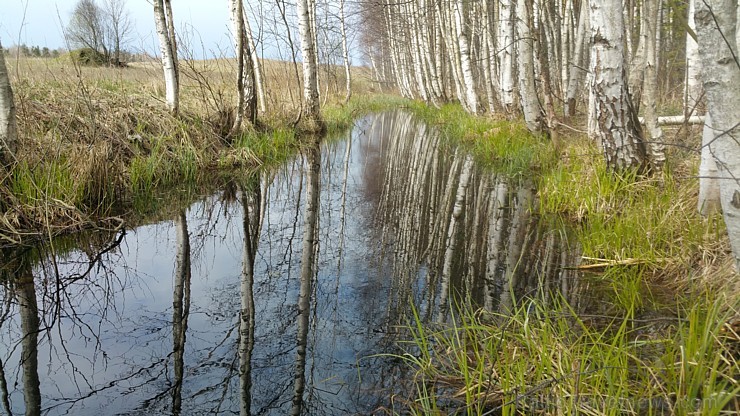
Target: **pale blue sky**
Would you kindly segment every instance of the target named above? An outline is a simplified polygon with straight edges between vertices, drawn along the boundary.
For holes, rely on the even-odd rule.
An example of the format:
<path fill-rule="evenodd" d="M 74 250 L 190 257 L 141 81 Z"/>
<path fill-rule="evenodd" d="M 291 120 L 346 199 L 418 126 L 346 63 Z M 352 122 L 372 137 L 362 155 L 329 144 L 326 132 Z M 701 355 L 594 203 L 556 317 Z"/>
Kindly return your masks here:
<path fill-rule="evenodd" d="M 7 46 L 24 43 L 30 46 L 36 45 L 54 48 L 65 47 L 63 36 L 63 28 L 67 23 L 76 0 L 0 0 L 0 41 Z M 193 50 L 220 51 L 230 50 L 228 9 L 227 0 L 172 0 L 173 12 L 177 29 L 181 37 L 186 29 L 197 45 Z M 131 45 L 134 49 L 158 52 L 154 29 L 153 8 L 149 0 L 127 0 L 126 5 L 135 27 Z"/>

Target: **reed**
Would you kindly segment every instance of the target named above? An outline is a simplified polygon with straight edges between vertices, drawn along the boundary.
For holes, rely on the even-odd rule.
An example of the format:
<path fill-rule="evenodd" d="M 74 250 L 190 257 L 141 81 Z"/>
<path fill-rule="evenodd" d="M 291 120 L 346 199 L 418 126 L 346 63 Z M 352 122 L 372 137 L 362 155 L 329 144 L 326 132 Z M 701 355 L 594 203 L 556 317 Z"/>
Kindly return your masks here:
<path fill-rule="evenodd" d="M 472 415 L 533 413 L 622 415 L 627 414 L 720 414 L 737 409 L 740 386 L 735 378 L 740 373 L 736 356 L 731 355 L 727 339 L 718 336 L 730 315 L 720 307 L 721 303 L 707 296 L 708 308 L 698 305 L 681 311 L 677 318 L 665 321 L 660 330 L 653 324 L 632 317 L 632 313 L 604 318 L 598 323 L 576 313 L 561 299 L 545 307 L 541 297 L 522 302 L 511 314 L 493 314 L 467 308 L 459 309 L 450 327 L 434 329 L 420 323 L 417 314 L 409 326 L 412 335 L 402 358 L 416 370 L 417 399 L 408 404 L 414 414 L 436 414 L 443 412 Z"/>

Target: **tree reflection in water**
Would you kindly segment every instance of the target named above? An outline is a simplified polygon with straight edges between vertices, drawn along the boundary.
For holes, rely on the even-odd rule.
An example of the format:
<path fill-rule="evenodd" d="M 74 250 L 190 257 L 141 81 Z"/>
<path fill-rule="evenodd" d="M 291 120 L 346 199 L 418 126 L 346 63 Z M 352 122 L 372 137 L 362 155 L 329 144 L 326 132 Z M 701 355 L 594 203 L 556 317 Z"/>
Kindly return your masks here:
<path fill-rule="evenodd" d="M 565 268 L 577 253 L 561 248 L 567 245 L 566 233 L 555 222 L 543 221 L 530 209 L 537 204 L 535 191 L 525 180 L 515 180 L 481 169 L 464 151 L 447 145 L 436 130 L 400 111 L 362 119 L 346 140 L 309 145 L 304 154 L 277 170 L 243 174 L 225 188 L 189 206 L 171 206 L 158 215 L 169 220 L 146 223 L 127 232 L 91 233 L 30 250 L 3 251 L 0 334 L 1 388 L 8 392 L 3 404 L 15 412 L 88 415 L 115 413 L 136 414 L 328 414 L 367 413 L 392 405 L 391 396 L 403 397 L 409 370 L 399 361 L 376 354 L 399 352 L 396 341 L 407 337 L 402 328 L 411 319 L 411 301 L 426 322 L 447 321 L 456 304 L 507 312 L 524 296 L 546 298 L 546 293 L 559 293 L 574 301 L 581 288 L 578 275 Z"/>

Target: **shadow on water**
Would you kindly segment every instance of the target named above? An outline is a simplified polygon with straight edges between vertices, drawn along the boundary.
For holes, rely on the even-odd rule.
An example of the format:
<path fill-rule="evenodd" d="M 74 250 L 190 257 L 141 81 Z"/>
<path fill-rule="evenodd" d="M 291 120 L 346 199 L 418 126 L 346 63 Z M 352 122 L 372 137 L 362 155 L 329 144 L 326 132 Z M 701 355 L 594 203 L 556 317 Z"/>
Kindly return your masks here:
<path fill-rule="evenodd" d="M 403 396 L 409 370 L 400 362 L 381 354 L 398 352 L 396 342 L 402 339 L 414 304 L 427 323 L 448 321 L 451 305 L 467 304 L 505 312 L 523 297 L 559 293 L 579 306 L 579 275 L 564 266 L 572 264 L 579 252 L 569 249 L 565 231 L 555 222 L 545 222 L 532 212 L 537 198 L 532 185 L 480 169 L 468 154 L 441 141 L 438 132 L 402 112 L 390 112 L 363 118 L 345 139 L 313 144 L 301 156 L 277 170 L 259 172 L 237 181 L 189 206 L 170 208 L 172 219 L 116 232 L 79 234 L 41 247 L 2 251 L 0 346 L 2 403 L 8 414 L 105 414 L 325 414 L 370 413 L 388 405 L 393 394 Z"/>

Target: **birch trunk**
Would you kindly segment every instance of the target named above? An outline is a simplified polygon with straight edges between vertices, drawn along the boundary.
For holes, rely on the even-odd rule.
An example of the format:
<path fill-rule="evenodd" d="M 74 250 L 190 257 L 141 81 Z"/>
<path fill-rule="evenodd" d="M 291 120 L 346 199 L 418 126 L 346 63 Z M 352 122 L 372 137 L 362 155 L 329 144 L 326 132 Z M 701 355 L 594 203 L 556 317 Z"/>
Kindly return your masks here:
<path fill-rule="evenodd" d="M 484 65 L 484 74 L 488 112 L 492 115 L 495 111 L 496 100 L 494 90 L 494 77 L 498 72 L 496 66 L 495 55 L 495 44 L 492 26 L 492 20 L 494 13 L 494 6 L 493 2 L 486 1 L 484 5 L 485 24 L 484 29 L 484 40 L 483 38 L 484 48 L 483 53 L 485 58 Z"/>
<path fill-rule="evenodd" d="M 415 10 L 412 10 L 411 4 L 406 4 L 404 13 L 407 17 L 407 20 L 410 21 L 410 25 L 407 29 L 406 36 L 411 46 L 411 50 L 409 56 L 412 62 L 413 70 L 413 74 L 416 80 L 416 90 L 423 100 L 428 103 L 432 101 L 430 91 L 426 84 L 423 58 L 421 52 L 421 43 L 420 34 L 421 30 L 418 28 L 417 21 L 415 17 Z"/>
<path fill-rule="evenodd" d="M 422 0 L 422 11 L 425 15 L 422 21 L 422 30 L 424 33 L 423 52 L 428 70 L 429 76 L 429 81 L 431 88 L 431 92 L 435 105 L 439 105 L 444 99 L 444 92 L 440 78 L 440 73 L 442 69 L 440 62 L 437 58 L 441 53 L 438 49 L 442 47 L 438 44 L 439 36 L 439 28 L 433 24 L 435 20 L 433 6 L 430 6 L 426 0 Z"/>
<path fill-rule="evenodd" d="M 250 45 L 247 34 L 244 15 L 243 0 L 231 0 L 231 5 L 230 9 L 237 63 L 237 103 L 234 123 L 229 136 L 233 136 L 240 128 L 245 115 L 248 122 L 252 125 L 256 124 L 257 112 L 257 95 L 255 89 L 255 74 L 252 57 L 254 51 L 250 50 Z"/>
<path fill-rule="evenodd" d="M 718 170 L 721 204 L 725 222 L 736 263 L 736 268 L 740 270 L 740 178 L 740 112 L 740 64 L 738 60 L 738 0 L 705 0 L 696 3 L 695 19 L 700 56 L 702 61 L 702 76 L 704 89 L 706 93 L 709 118 L 708 124 L 715 136 L 707 148 L 714 157 Z"/>
<path fill-rule="evenodd" d="M 237 66 L 237 101 L 234 122 L 229 135 L 230 137 L 240 129 L 242 121 L 245 102 L 244 75 L 245 70 L 244 65 L 244 30 L 243 7 L 242 0 L 230 0 L 230 14 L 235 47 Z"/>
<path fill-rule="evenodd" d="M 177 114 L 179 110 L 179 81 L 178 77 L 176 45 L 170 0 L 154 0 L 153 4 L 154 10 L 156 29 L 159 41 L 165 82 L 165 88 L 166 102 L 168 107 L 173 114 Z"/>
<path fill-rule="evenodd" d="M 248 47 L 251 52 L 250 56 L 252 60 L 252 66 L 254 71 L 255 81 L 255 85 L 258 95 L 259 111 L 263 113 L 266 111 L 266 97 L 261 64 L 257 52 L 256 44 L 255 44 L 249 22 L 249 19 L 245 18 L 244 21 L 248 44 Z"/>
<path fill-rule="evenodd" d="M 514 29 L 513 0 L 501 0 L 499 8 L 499 19 L 498 40 L 500 80 L 499 83 L 501 90 L 501 102 L 506 111 L 512 111 L 514 103 L 514 78 L 513 74 L 514 44 Z"/>
<path fill-rule="evenodd" d="M 629 75 L 628 80 L 629 90 L 636 113 L 639 113 L 640 104 L 641 104 L 645 73 L 644 72 L 647 64 L 646 51 L 648 41 L 648 30 L 645 28 L 650 24 L 647 20 L 647 14 L 648 3 L 656 0 L 643 0 L 640 6 L 640 12 L 638 44 L 636 49 L 631 57 Z M 627 45 L 631 43 L 628 35 Z"/>
<path fill-rule="evenodd" d="M 658 19 L 658 12 L 662 0 L 645 0 L 643 11 L 645 15 L 642 28 L 645 33 L 646 44 L 645 49 L 645 59 L 643 92 L 645 109 L 645 125 L 650 138 L 647 148 L 651 167 L 657 171 L 661 170 L 665 162 L 665 146 L 663 142 L 663 133 L 658 123 L 657 104 L 657 49 L 657 32 L 660 27 Z"/>
<path fill-rule="evenodd" d="M 517 7 L 518 56 L 519 70 L 519 84 L 522 108 L 526 125 L 529 130 L 534 133 L 541 133 L 543 129 L 542 113 L 539 104 L 535 83 L 534 57 L 533 38 L 530 29 L 530 13 L 527 4 L 528 0 L 517 0 Z"/>
<path fill-rule="evenodd" d="M 696 113 L 696 109 L 703 92 L 702 83 L 700 73 L 701 69 L 701 65 L 697 41 L 695 37 L 696 31 L 696 26 L 694 21 L 695 7 L 695 3 L 702 0 L 689 0 L 688 16 L 687 16 L 689 31 L 686 36 L 686 62 L 687 70 L 684 97 L 684 115 L 687 117 Z"/>
<path fill-rule="evenodd" d="M 460 60 L 463 82 L 465 89 L 465 101 L 468 111 L 473 114 L 478 114 L 478 101 L 472 69 L 470 47 L 466 25 L 467 15 L 465 7 L 465 0 L 455 0 L 454 6 L 455 8 L 455 24 L 457 32 Z"/>
<path fill-rule="evenodd" d="M 17 150 L 17 130 L 14 100 L 8 73 L 5 62 L 5 51 L 0 43 L 0 166 L 7 166 L 11 165 L 14 159 L 14 155 Z"/>
<path fill-rule="evenodd" d="M 638 120 L 631 101 L 628 89 L 623 46 L 623 33 L 624 27 L 621 6 L 621 2 L 613 0 L 590 0 L 590 18 L 592 35 L 590 100 L 589 129 L 589 136 L 600 143 L 609 169 L 616 172 L 632 169 L 644 171 L 647 166 L 646 149 L 639 127 Z"/>
<path fill-rule="evenodd" d="M 465 108 L 466 104 L 465 89 L 462 79 L 462 73 L 459 50 L 459 43 L 455 38 L 454 19 L 452 15 L 451 5 L 448 5 L 448 3 L 438 2 L 436 12 L 438 23 L 441 29 L 449 63 L 450 73 L 450 77 L 455 90 L 455 95 Z"/>
<path fill-rule="evenodd" d="M 560 89 L 561 93 L 565 93 L 567 90 L 569 77 L 570 63 L 572 62 L 574 50 L 573 51 L 574 25 L 570 23 L 574 20 L 573 15 L 574 9 L 573 0 L 566 0 L 564 4 L 560 4 L 562 11 L 563 17 L 560 22 L 561 26 L 561 36 L 560 40 L 561 58 Z"/>
<path fill-rule="evenodd" d="M 711 118 L 708 114 L 705 118 L 702 138 L 702 142 L 699 171 L 699 185 L 698 210 L 702 215 L 707 216 L 721 211 L 721 206 L 719 176 L 719 171 L 715 160 L 710 148 L 716 136 L 712 126 Z"/>
<path fill-rule="evenodd" d="M 579 16 L 579 20 L 573 57 L 570 67 L 568 79 L 568 84 L 566 96 L 565 110 L 565 114 L 569 116 L 575 116 L 576 104 L 576 98 L 578 94 L 578 89 L 581 84 L 585 72 L 583 68 L 584 64 L 583 54 L 586 49 L 584 45 L 589 26 L 589 9 L 587 0 L 581 0 L 581 6 Z"/>
<path fill-rule="evenodd" d="M 306 166 L 308 170 L 306 202 L 304 217 L 304 225 L 301 264 L 300 289 L 298 303 L 297 328 L 298 326 L 296 359 L 295 366 L 295 376 L 294 393 L 292 402 L 291 415 L 296 416 L 300 415 L 303 404 L 303 395 L 305 388 L 305 372 L 307 349 L 307 337 L 309 326 L 309 317 L 311 304 L 312 282 L 314 275 L 315 251 L 317 243 L 316 239 L 318 223 L 320 172 L 320 154 L 318 138 L 316 138 L 312 148 L 308 151 Z"/>
<path fill-rule="evenodd" d="M 318 56 L 316 48 L 316 37 L 312 30 L 313 24 L 311 16 L 316 15 L 312 11 L 316 4 L 310 0 L 298 0 L 296 4 L 298 19 L 298 25 L 301 45 L 303 74 L 303 84 L 305 107 L 305 114 L 309 121 L 310 125 L 310 129 L 319 131 L 323 129 L 323 124 L 320 113 L 320 106 L 318 86 L 318 67 L 317 62 Z"/>
<path fill-rule="evenodd" d="M 351 66 L 349 58 L 347 34 L 346 33 L 346 23 L 344 10 L 345 0 L 340 0 L 340 22 L 342 41 L 342 49 L 345 71 L 345 76 L 346 80 L 345 84 L 346 90 L 345 103 L 348 103 L 350 99 L 352 94 L 351 83 Z"/>

